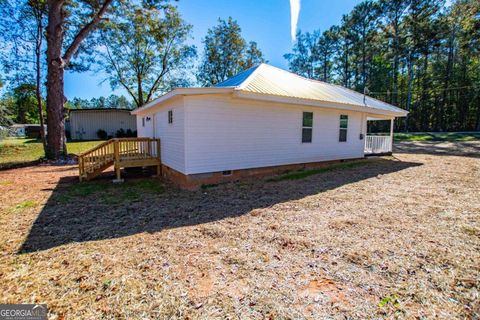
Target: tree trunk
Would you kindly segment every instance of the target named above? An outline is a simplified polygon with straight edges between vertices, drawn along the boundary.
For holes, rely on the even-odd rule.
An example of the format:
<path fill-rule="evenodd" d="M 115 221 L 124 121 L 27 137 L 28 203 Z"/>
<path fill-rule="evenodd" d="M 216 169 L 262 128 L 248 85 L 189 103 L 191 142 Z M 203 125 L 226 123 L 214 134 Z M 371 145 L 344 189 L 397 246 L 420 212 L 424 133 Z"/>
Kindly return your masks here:
<path fill-rule="evenodd" d="M 142 84 L 142 80 L 140 76 L 137 76 L 137 85 L 138 103 L 139 105 L 137 106 L 138 108 L 144 105 L 144 96 Z"/>
<path fill-rule="evenodd" d="M 47 47 L 47 66 L 48 70 L 47 81 L 47 127 L 48 131 L 47 138 L 47 151 L 46 156 L 50 159 L 59 159 L 67 154 L 65 139 L 64 112 L 64 63 L 62 57 L 62 47 L 64 35 L 63 27 L 65 14 L 63 10 L 63 1 L 49 0 L 48 5 Z"/>
<path fill-rule="evenodd" d="M 398 85 L 398 68 L 399 62 L 398 51 L 397 45 L 395 45 L 394 61 L 393 70 L 393 83 L 392 98 L 391 100 L 393 105 L 397 105 Z M 397 41 L 396 39 L 395 42 Z"/>
<path fill-rule="evenodd" d="M 444 84 L 442 96 L 442 102 L 440 105 L 439 119 L 439 123 L 441 131 L 445 131 L 447 130 L 445 121 L 447 116 L 445 115 L 447 107 L 448 101 L 448 93 L 450 81 L 454 60 L 454 52 L 455 30 L 455 26 L 450 36 L 449 43 L 447 63 L 444 80 Z"/>
<path fill-rule="evenodd" d="M 412 96 L 413 73 L 413 59 L 411 51 L 409 54 L 408 69 L 408 89 L 407 96 L 406 109 L 409 113 L 410 112 Z M 407 114 L 405 120 L 405 132 L 408 132 L 409 128 L 409 114 Z"/>
<path fill-rule="evenodd" d="M 328 60 L 328 58 L 326 53 L 325 52 L 323 59 L 323 81 L 328 82 L 328 73 L 327 69 L 328 65 L 327 66 Z"/>
<path fill-rule="evenodd" d="M 36 94 L 37 106 L 40 124 L 40 134 L 45 155 L 47 154 L 47 145 L 46 141 L 44 121 L 42 105 L 41 86 L 41 50 L 43 35 L 43 30 L 42 15 L 40 12 L 37 17 L 37 22 L 36 45 L 35 49 L 36 69 Z"/>

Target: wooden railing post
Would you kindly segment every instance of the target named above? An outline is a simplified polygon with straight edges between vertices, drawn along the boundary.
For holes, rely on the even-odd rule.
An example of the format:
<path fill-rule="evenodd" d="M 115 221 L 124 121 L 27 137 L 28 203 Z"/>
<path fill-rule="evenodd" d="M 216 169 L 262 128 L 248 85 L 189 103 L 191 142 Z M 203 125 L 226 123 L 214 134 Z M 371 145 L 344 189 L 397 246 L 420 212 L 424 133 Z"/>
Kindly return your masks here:
<path fill-rule="evenodd" d="M 83 157 L 84 156 L 80 156 L 78 157 L 79 171 L 79 179 L 81 183 L 84 174 Z"/>
<path fill-rule="evenodd" d="M 119 143 L 119 142 L 116 138 L 114 141 L 114 166 L 116 174 L 116 178 L 115 182 L 120 182 L 122 181 L 121 177 L 120 164 Z"/>
<path fill-rule="evenodd" d="M 161 153 L 161 144 L 160 139 L 156 139 L 157 154 L 158 162 L 157 170 L 157 174 L 160 178 L 162 175 L 162 170 Z"/>

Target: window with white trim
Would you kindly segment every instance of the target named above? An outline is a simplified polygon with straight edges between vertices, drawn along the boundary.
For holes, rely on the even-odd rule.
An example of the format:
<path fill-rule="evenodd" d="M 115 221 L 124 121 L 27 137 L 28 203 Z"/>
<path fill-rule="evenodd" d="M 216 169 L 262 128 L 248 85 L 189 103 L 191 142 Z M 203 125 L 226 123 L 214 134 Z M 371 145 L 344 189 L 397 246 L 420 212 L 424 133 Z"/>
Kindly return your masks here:
<path fill-rule="evenodd" d="M 313 112 L 303 112 L 302 125 L 302 143 L 311 143 L 312 141 L 313 121 Z"/>
<path fill-rule="evenodd" d="M 171 124 L 173 123 L 173 110 L 169 110 L 168 113 L 168 123 Z"/>
<path fill-rule="evenodd" d="M 339 142 L 346 142 L 347 140 L 348 119 L 348 115 L 340 115 L 340 121 L 339 138 Z"/>

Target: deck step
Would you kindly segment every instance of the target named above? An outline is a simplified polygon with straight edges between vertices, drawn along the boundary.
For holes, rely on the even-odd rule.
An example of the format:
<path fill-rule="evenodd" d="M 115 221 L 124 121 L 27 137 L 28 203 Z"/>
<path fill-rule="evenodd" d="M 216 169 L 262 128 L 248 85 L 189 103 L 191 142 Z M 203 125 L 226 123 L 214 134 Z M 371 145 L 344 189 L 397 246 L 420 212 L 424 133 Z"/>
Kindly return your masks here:
<path fill-rule="evenodd" d="M 115 166 L 117 179 L 120 179 L 120 168 L 130 167 L 157 166 L 159 171 L 161 169 L 160 148 L 160 140 L 148 138 L 125 138 L 121 139 L 112 139 L 102 143 L 78 156 L 79 162 L 79 176 L 80 180 L 89 180 L 94 178 L 113 165 Z"/>

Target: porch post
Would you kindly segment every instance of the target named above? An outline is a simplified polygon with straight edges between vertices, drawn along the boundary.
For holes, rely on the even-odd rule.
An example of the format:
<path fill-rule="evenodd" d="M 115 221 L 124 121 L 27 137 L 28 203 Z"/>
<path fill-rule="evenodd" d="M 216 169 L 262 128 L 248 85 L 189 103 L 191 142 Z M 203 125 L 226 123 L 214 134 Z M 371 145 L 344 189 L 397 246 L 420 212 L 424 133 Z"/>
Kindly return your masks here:
<path fill-rule="evenodd" d="M 393 139 L 394 123 L 394 119 L 396 118 L 392 118 L 391 120 L 390 129 L 390 152 L 393 152 Z"/>

